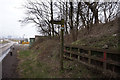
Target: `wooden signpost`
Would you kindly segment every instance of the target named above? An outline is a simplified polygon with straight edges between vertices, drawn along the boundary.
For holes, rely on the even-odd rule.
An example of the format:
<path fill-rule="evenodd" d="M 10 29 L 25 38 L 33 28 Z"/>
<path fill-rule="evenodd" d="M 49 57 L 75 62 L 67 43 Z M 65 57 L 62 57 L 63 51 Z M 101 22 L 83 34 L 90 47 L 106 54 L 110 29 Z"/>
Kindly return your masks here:
<path fill-rule="evenodd" d="M 63 60 L 64 48 L 64 19 L 62 19 L 61 22 L 61 63 L 60 61 L 61 65 L 61 70 L 63 70 Z"/>
<path fill-rule="evenodd" d="M 60 59 L 60 66 L 62 71 L 63 69 L 63 59 L 64 47 L 64 19 L 59 20 L 61 21 L 56 21 L 54 20 L 49 22 L 51 23 L 61 25 L 61 37 L 60 35 L 61 46 Z"/>

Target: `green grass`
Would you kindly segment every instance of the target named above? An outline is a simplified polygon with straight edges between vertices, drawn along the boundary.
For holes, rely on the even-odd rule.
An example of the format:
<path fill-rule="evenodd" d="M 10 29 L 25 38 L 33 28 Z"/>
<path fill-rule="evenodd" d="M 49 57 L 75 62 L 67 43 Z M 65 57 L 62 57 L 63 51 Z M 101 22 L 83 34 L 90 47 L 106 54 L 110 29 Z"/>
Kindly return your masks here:
<path fill-rule="evenodd" d="M 0 44 L 8 43 L 8 41 L 5 41 L 1 42 L 0 40 Z"/>
<path fill-rule="evenodd" d="M 19 53 L 19 57 L 23 58 L 22 57 L 24 58 L 27 57 L 31 55 L 31 51 L 27 50 L 26 51 L 22 51 Z"/>
<path fill-rule="evenodd" d="M 20 40 L 10 39 L 11 41 L 18 42 Z"/>
<path fill-rule="evenodd" d="M 81 46 L 85 45 L 91 47 L 95 48 L 93 47 L 101 48 L 105 45 L 107 45 L 111 48 L 118 48 L 118 37 L 116 36 L 106 35 L 104 35 L 100 37 L 84 38 L 85 39 L 82 38 L 72 43 L 74 45 L 81 45 Z"/>
<path fill-rule="evenodd" d="M 64 73 L 66 74 L 70 74 L 68 75 L 72 78 L 87 78 L 85 79 L 89 78 L 87 79 L 92 78 L 98 78 L 103 77 L 101 73 L 100 75 L 97 70 L 93 72 L 93 69 L 92 68 L 88 68 L 88 67 L 80 63 L 77 63 L 73 61 L 64 61 L 64 70 L 65 68 Z M 96 72 L 98 73 L 95 73 Z"/>
<path fill-rule="evenodd" d="M 55 50 L 51 53 L 53 53 L 51 57 L 50 58 L 46 58 L 48 57 L 48 55 L 45 57 L 43 57 L 48 59 L 48 60 L 52 59 L 50 63 L 50 61 L 43 60 L 43 61 L 40 59 L 38 59 L 38 56 L 41 56 L 38 54 L 42 54 L 40 50 L 37 51 L 33 50 L 23 50 L 23 51 L 21 50 L 18 55 L 19 61 L 18 67 L 18 71 L 20 75 L 20 78 L 62 78 L 60 77 L 65 78 L 82 78 L 87 77 L 87 78 L 96 76 L 96 74 L 94 74 L 83 65 L 79 63 L 76 63 L 72 61 L 68 61 L 64 60 L 64 70 L 62 71 L 60 71 L 56 65 L 60 64 L 58 63 L 51 62 L 54 60 L 59 61 L 58 54 L 57 54 L 58 52 L 55 47 Z"/>
<path fill-rule="evenodd" d="M 34 54 L 32 50 L 27 50 L 23 51 L 20 51 L 18 58 L 20 59 L 20 62 L 18 66 L 18 70 L 21 75 L 22 78 L 48 78 L 49 76 L 49 66 L 48 66 L 44 63 L 37 60 L 37 54 Z"/>

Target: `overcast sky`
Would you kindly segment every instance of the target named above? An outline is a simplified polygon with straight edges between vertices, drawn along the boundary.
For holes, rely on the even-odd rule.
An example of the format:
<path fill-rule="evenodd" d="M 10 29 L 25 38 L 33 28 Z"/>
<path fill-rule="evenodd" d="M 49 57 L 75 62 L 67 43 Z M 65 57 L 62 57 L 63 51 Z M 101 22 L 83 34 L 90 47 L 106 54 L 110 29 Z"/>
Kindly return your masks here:
<path fill-rule="evenodd" d="M 22 25 L 17 21 L 21 19 L 25 16 L 24 13 L 24 9 L 21 8 L 21 6 L 24 2 L 26 0 L 0 0 L 0 37 L 4 36 L 8 36 L 10 35 L 12 36 L 23 37 L 24 33 L 25 35 L 25 37 L 34 37 L 34 35 L 38 34 L 37 29 L 36 31 L 36 27 L 32 27 L 31 25 L 24 26 L 20 26 Z"/>
<path fill-rule="evenodd" d="M 25 16 L 24 14 L 24 10 L 25 9 L 21 8 L 22 4 L 26 3 L 25 2 L 25 0 L 0 0 L 0 37 L 5 36 L 5 37 L 10 36 L 23 37 L 24 33 L 25 35 L 25 37 L 34 37 L 34 35 L 38 35 L 39 33 L 37 31 L 36 27 L 32 27 L 31 25 L 24 26 L 20 26 L 22 25 L 17 21 L 20 20 Z M 57 0 L 52 0 L 55 1 Z"/>

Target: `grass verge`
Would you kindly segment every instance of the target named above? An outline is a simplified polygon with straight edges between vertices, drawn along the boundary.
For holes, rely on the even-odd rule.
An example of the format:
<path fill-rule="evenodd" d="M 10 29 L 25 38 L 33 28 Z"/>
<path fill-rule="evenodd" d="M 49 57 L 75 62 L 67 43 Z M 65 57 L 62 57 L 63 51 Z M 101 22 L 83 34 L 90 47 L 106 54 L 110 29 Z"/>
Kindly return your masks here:
<path fill-rule="evenodd" d="M 0 40 L 0 44 L 4 44 L 9 42 L 7 41 L 3 41 L 1 42 Z"/>
<path fill-rule="evenodd" d="M 60 62 L 59 64 L 60 59 L 59 56 L 60 58 L 59 51 L 59 45 L 57 45 L 57 43 L 53 45 L 53 42 L 55 41 L 48 40 L 50 41 L 43 42 L 39 45 L 37 46 L 40 48 L 35 48 L 36 46 L 30 50 L 31 49 L 25 50 L 21 50 L 18 54 L 19 62 L 18 67 L 18 71 L 20 75 L 21 78 L 90 78 L 95 77 L 98 75 L 93 73 L 92 74 L 91 69 L 90 69 L 79 63 L 73 62 L 75 61 L 64 60 L 64 71 L 60 71 Z"/>
<path fill-rule="evenodd" d="M 33 53 L 33 51 L 31 50 L 23 50 L 25 51 L 20 51 L 18 55 L 19 61 L 18 67 L 18 71 L 20 75 L 20 77 L 25 78 L 46 78 L 50 77 L 48 73 L 49 71 L 49 66 L 48 66 L 44 63 L 40 61 L 37 60 L 37 54 Z"/>

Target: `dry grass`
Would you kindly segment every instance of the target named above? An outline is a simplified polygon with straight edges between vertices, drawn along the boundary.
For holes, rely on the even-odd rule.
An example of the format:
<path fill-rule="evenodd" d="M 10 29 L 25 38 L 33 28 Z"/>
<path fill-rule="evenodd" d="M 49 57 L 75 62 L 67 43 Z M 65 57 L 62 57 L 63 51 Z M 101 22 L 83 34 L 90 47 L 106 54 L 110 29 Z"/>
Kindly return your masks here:
<path fill-rule="evenodd" d="M 111 35 L 119 32 L 117 32 L 118 30 L 118 25 L 117 18 L 116 20 L 103 24 L 101 24 L 93 25 L 90 30 L 89 34 L 86 35 L 87 31 L 88 32 L 86 28 L 84 28 L 79 31 L 78 38 L 79 39 L 83 37 L 99 37 L 105 35 Z"/>
<path fill-rule="evenodd" d="M 26 76 L 27 77 L 31 75 L 33 77 L 41 77 L 58 78 L 85 78 L 102 77 L 102 75 L 98 73 L 94 72 L 91 72 L 91 69 L 88 68 L 81 64 L 76 63 L 73 61 L 68 61 L 64 60 L 64 70 L 61 74 L 60 70 L 60 66 L 59 63 L 60 59 L 59 54 L 60 54 L 59 50 L 60 51 L 59 39 L 45 39 L 47 40 L 39 41 L 35 42 L 35 44 L 29 49 L 32 50 L 32 51 L 30 56 L 28 54 L 24 55 L 24 56 L 28 55 L 28 56 L 32 58 L 29 60 L 30 59 L 26 60 L 29 62 L 26 63 L 27 62 L 23 60 L 20 62 L 24 62 L 24 66 L 20 66 L 25 70 L 25 73 L 24 73 Z M 83 45 L 85 43 L 80 40 L 88 42 L 87 44 L 98 44 L 99 41 L 101 45 L 102 44 L 107 44 L 103 42 L 106 41 L 111 41 L 109 42 L 111 43 L 113 40 L 113 38 L 111 38 L 111 35 L 117 33 L 117 25 L 116 21 L 112 21 L 107 24 L 103 24 L 95 25 L 91 28 L 91 32 L 87 35 L 86 36 L 87 30 L 85 29 L 79 30 L 78 41 L 79 44 L 79 40 Z M 70 43 L 72 42 L 71 35 L 66 35 L 65 38 L 65 43 Z M 36 62 L 32 64 L 28 64 L 29 63 L 30 63 L 29 61 L 34 62 Z M 28 68 L 25 65 L 29 65 L 30 66 L 28 70 Z M 105 35 L 110 36 L 108 39 Z M 33 70 L 37 70 L 37 74 L 35 71 Z M 79 45 L 78 43 L 77 45 Z M 22 53 L 24 54 L 24 52 Z"/>
<path fill-rule="evenodd" d="M 93 73 L 89 70 L 88 69 L 88 68 L 81 64 L 76 63 L 73 61 L 68 61 L 64 60 L 64 71 L 61 72 L 60 69 L 60 55 L 58 54 L 60 54 L 59 50 L 60 52 L 59 48 L 60 50 L 59 40 L 49 39 L 50 40 L 46 40 L 39 44 L 38 44 L 33 48 L 36 54 L 38 54 L 37 59 L 38 62 L 42 62 L 47 65 L 49 66 L 49 71 L 48 69 L 49 75 L 49 77 L 60 78 L 86 78 L 84 77 L 89 78 L 98 76 L 97 74 L 93 75 L 95 73 Z"/>
<path fill-rule="evenodd" d="M 72 44 L 85 46 L 94 47 L 102 48 L 104 45 L 108 45 L 110 49 L 111 48 L 118 48 L 118 24 L 117 20 L 115 20 L 110 22 L 109 22 L 105 24 L 103 24 L 93 25 L 93 26 L 90 31 L 88 35 L 87 33 L 87 29 L 85 28 L 81 29 L 79 32 L 78 36 L 78 40 L 72 43 Z M 115 35 L 117 36 L 114 36 Z"/>

